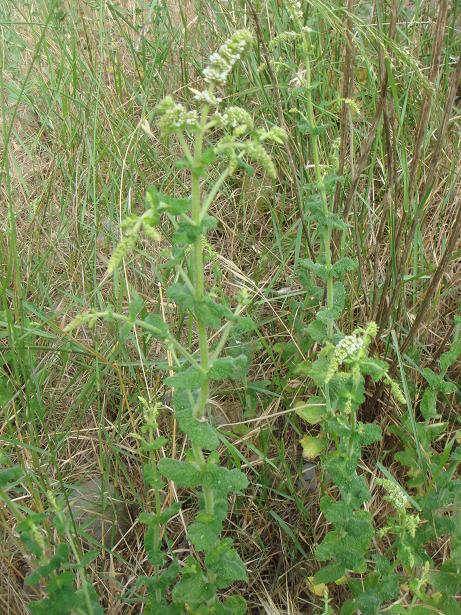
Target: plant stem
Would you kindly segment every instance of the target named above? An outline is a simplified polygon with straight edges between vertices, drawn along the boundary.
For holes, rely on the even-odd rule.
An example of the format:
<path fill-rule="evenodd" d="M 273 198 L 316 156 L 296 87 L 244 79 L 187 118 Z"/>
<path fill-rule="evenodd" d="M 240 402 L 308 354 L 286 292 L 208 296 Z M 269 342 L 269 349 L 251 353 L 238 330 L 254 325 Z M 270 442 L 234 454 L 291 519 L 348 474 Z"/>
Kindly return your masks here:
<path fill-rule="evenodd" d="M 324 175 L 321 169 L 319 151 L 319 138 L 317 132 L 317 125 L 313 108 L 312 93 L 311 67 L 309 53 L 309 43 L 306 33 L 303 31 L 303 48 L 305 64 L 306 95 L 307 101 L 307 114 L 311 135 L 312 152 L 315 175 L 321 197 L 323 213 L 327 220 L 329 213 L 327 197 L 324 181 Z M 327 308 L 332 310 L 334 303 L 334 299 L 331 250 L 331 228 L 327 222 L 321 230 L 322 246 L 327 274 Z M 330 320 L 328 324 L 328 335 L 331 339 L 333 332 L 333 324 Z"/>
<path fill-rule="evenodd" d="M 191 215 L 193 223 L 200 225 L 203 207 L 202 202 L 200 182 L 200 170 L 202 162 L 203 139 L 206 129 L 206 124 L 209 106 L 205 105 L 202 110 L 200 124 L 195 143 L 192 170 L 192 204 Z M 201 233 L 193 245 L 193 275 L 195 290 L 195 298 L 198 304 L 203 300 L 205 293 L 204 262 L 204 237 Z M 209 368 L 209 355 L 208 338 L 206 328 L 199 311 L 195 314 L 199 344 L 200 360 L 201 369 L 207 372 Z M 194 417 L 200 420 L 204 420 L 209 394 L 209 382 L 207 378 L 201 386 L 199 396 L 194 409 Z M 203 491 L 205 506 L 205 511 L 211 515 L 214 511 L 214 495 L 212 489 L 204 484 Z M 194 444 L 193 451 L 197 463 L 203 467 L 205 462 L 202 449 Z"/>
<path fill-rule="evenodd" d="M 326 222 L 321 230 L 322 247 L 327 274 L 326 287 L 326 302 L 328 310 L 332 310 L 334 303 L 334 298 L 331 249 L 331 229 L 328 223 L 329 210 L 323 172 L 320 163 L 318 136 L 316 120 L 313 107 L 312 92 L 311 64 L 309 55 L 310 54 L 308 36 L 303 30 L 303 52 L 305 63 L 306 96 L 307 100 L 307 114 L 311 136 L 312 155 L 313 159 L 315 175 L 321 198 L 323 213 Z M 332 415 L 332 410 L 330 396 L 329 384 L 326 384 L 324 388 L 327 414 Z M 330 319 L 327 326 L 327 333 L 329 339 L 333 334 L 333 321 Z"/>

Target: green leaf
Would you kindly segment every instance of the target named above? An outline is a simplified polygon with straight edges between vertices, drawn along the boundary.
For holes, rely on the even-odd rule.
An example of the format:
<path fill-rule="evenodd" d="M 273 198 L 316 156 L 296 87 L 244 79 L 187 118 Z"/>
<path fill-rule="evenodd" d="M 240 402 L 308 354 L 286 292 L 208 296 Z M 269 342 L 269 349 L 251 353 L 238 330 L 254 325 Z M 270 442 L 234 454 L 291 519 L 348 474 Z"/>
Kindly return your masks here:
<path fill-rule="evenodd" d="M 154 527 L 165 524 L 174 516 L 179 512 L 180 508 L 180 504 L 176 502 L 165 509 L 159 514 L 146 512 L 139 513 L 138 520 L 139 522 L 148 526 L 149 527 Z"/>
<path fill-rule="evenodd" d="M 348 272 L 353 271 L 357 268 L 357 261 L 347 257 L 343 257 L 336 261 L 333 266 L 332 269 L 333 276 L 336 278 L 343 278 Z"/>
<path fill-rule="evenodd" d="M 451 365 L 455 363 L 461 355 L 461 336 L 458 340 L 454 340 L 449 350 L 441 355 L 439 362 L 440 368 L 443 374 L 445 374 Z"/>
<path fill-rule="evenodd" d="M 196 607 L 206 603 L 214 597 L 215 593 L 215 587 L 210 584 L 202 572 L 200 566 L 196 561 L 191 563 L 189 559 L 189 562 L 185 568 L 182 577 L 174 588 L 172 594 L 174 603 Z"/>
<path fill-rule="evenodd" d="M 159 470 L 167 479 L 171 480 L 179 487 L 188 487 L 192 488 L 197 487 L 202 483 L 202 473 L 189 463 L 169 458 L 161 458 L 157 464 Z"/>
<path fill-rule="evenodd" d="M 338 282 L 333 285 L 333 308 L 324 308 L 318 311 L 316 318 L 320 321 L 326 324 L 333 323 L 338 320 L 344 310 L 346 293 L 345 288 L 343 284 Z"/>
<path fill-rule="evenodd" d="M 232 596 L 224 601 L 217 609 L 217 615 L 245 615 L 247 612 L 247 604 L 244 598 L 240 596 Z"/>
<path fill-rule="evenodd" d="M 330 345 L 323 348 L 318 355 L 316 360 L 310 364 L 307 362 L 302 366 L 303 370 L 302 373 L 309 375 L 317 386 L 323 386 L 332 360 L 332 356 L 334 351 L 333 347 Z"/>
<path fill-rule="evenodd" d="M 193 408 L 197 400 L 190 390 L 184 389 L 175 389 L 173 396 L 173 405 L 180 429 L 189 437 L 192 443 L 206 450 L 215 450 L 219 445 L 219 439 L 215 428 L 207 421 L 201 421 L 193 416 Z"/>
<path fill-rule="evenodd" d="M 365 423 L 359 422 L 357 426 L 357 432 L 359 436 L 360 443 L 366 446 L 381 440 L 383 436 L 380 426 L 374 423 Z"/>
<path fill-rule="evenodd" d="M 38 567 L 24 580 L 27 585 L 34 586 L 40 582 L 40 579 L 50 576 L 53 572 L 58 570 L 62 565 L 68 561 L 69 557 L 69 547 L 65 544 L 60 544 L 57 548 L 55 554 L 51 557 L 47 563 Z"/>
<path fill-rule="evenodd" d="M 222 530 L 222 522 L 219 516 L 210 515 L 203 511 L 200 511 L 194 521 L 188 528 L 187 534 L 189 539 L 199 551 L 203 551 L 208 552 L 214 547 L 219 540 L 219 535 Z"/>
<path fill-rule="evenodd" d="M 327 338 L 327 329 L 326 324 L 318 320 L 313 320 L 308 326 L 306 330 L 309 336 L 315 341 L 319 343 L 324 342 Z"/>
<path fill-rule="evenodd" d="M 346 502 L 342 501 L 337 502 L 329 496 L 323 496 L 320 501 L 320 510 L 328 521 L 334 524 L 343 524 L 353 513 L 353 509 Z"/>
<path fill-rule="evenodd" d="M 248 358 L 242 354 L 235 357 L 231 357 L 219 358 L 215 360 L 209 370 L 208 375 L 211 380 L 222 380 L 229 379 L 236 380 L 245 376 L 248 365 Z"/>
<path fill-rule="evenodd" d="M 167 296 L 177 304 L 184 311 L 189 309 L 193 311 L 195 307 L 196 301 L 194 296 L 190 289 L 184 284 L 176 283 L 169 287 L 167 291 Z"/>
<path fill-rule="evenodd" d="M 461 562 L 450 560 L 442 564 L 440 571 L 434 571 L 429 574 L 429 581 L 436 591 L 445 594 L 453 596 L 461 593 Z"/>
<path fill-rule="evenodd" d="M 325 401 L 322 397 L 316 396 L 311 396 L 307 402 L 300 401 L 296 403 L 295 410 L 296 414 L 309 424 L 314 425 L 320 423 L 326 415 L 326 406 Z"/>
<path fill-rule="evenodd" d="M 229 493 L 243 492 L 248 485 L 248 479 L 244 473 L 237 469 L 230 470 L 225 467 L 208 463 L 205 470 L 203 483 L 213 488 L 215 492 L 223 496 L 227 495 Z"/>
<path fill-rule="evenodd" d="M 196 316 L 200 318 L 205 325 L 215 328 L 219 328 L 223 319 L 232 321 L 234 318 L 233 314 L 229 307 L 223 303 L 214 301 L 211 297 L 207 296 L 201 302 L 197 303 L 195 310 Z"/>
<path fill-rule="evenodd" d="M 195 367 L 192 366 L 183 371 L 178 372 L 173 375 L 166 378 L 164 382 L 169 386 L 176 389 L 197 390 L 207 379 L 207 373 Z"/>
<path fill-rule="evenodd" d="M 232 546 L 232 541 L 229 539 L 224 539 L 219 542 L 210 553 L 205 556 L 205 565 L 209 572 L 213 572 L 213 581 L 219 589 L 223 589 L 238 581 L 247 581 L 247 576 L 246 569 L 236 550 Z"/>
<path fill-rule="evenodd" d="M 167 338 L 169 333 L 168 327 L 160 314 L 151 313 L 146 316 L 143 320 L 149 327 L 148 331 L 157 339 L 163 340 Z"/>
<path fill-rule="evenodd" d="M 155 468 L 150 463 L 143 465 L 143 476 L 144 482 L 146 486 L 152 489 L 162 489 L 165 485 L 163 480 L 159 477 L 157 472 Z"/>
<path fill-rule="evenodd" d="M 7 489 L 11 484 L 15 483 L 20 480 L 23 475 L 23 470 L 18 466 L 13 466 L 13 467 L 1 470 L 0 471 L 0 489 Z"/>
<path fill-rule="evenodd" d="M 74 574 L 71 572 L 66 572 L 51 578 L 46 588 L 47 597 L 37 602 L 33 602 L 28 606 L 32 615 L 69 615 L 77 610 L 81 609 L 86 612 L 86 602 L 83 590 L 76 590 Z M 103 611 L 98 602 L 97 596 L 94 590 L 91 586 L 87 585 L 87 590 L 89 593 L 94 615 L 103 615 Z"/>
<path fill-rule="evenodd" d="M 422 374 L 428 383 L 430 387 L 438 391 L 441 391 L 443 387 L 444 381 L 443 377 L 442 377 L 429 368 L 425 367 L 422 371 Z"/>
<path fill-rule="evenodd" d="M 420 403 L 420 410 L 425 420 L 438 417 L 436 408 L 437 396 L 437 391 L 429 387 L 424 391 L 424 393 Z"/>
<path fill-rule="evenodd" d="M 174 233 L 173 240 L 174 243 L 187 244 L 195 243 L 200 237 L 205 235 L 210 230 L 214 229 L 217 225 L 217 221 L 214 217 L 207 215 L 205 216 L 200 224 L 196 224 L 189 219 L 180 221 Z"/>
<path fill-rule="evenodd" d="M 207 326 L 214 328 L 219 328 L 223 319 L 230 320 L 234 320 L 234 316 L 232 312 L 226 304 L 221 302 L 217 302 L 209 296 L 204 297 L 201 301 L 197 301 L 191 291 L 186 285 L 177 283 L 168 288 L 167 296 L 175 302 L 183 310 L 189 310 Z"/>
<path fill-rule="evenodd" d="M 324 567 L 319 570 L 314 576 L 314 585 L 326 584 L 331 583 L 336 581 L 344 576 L 346 572 L 346 567 L 339 563 L 331 563 Z"/>
<path fill-rule="evenodd" d="M 319 278 L 323 280 L 328 280 L 328 269 L 324 264 L 316 262 L 310 259 L 301 259 L 299 262 L 300 266 L 306 269 L 313 274 Z"/>
<path fill-rule="evenodd" d="M 128 313 L 129 319 L 133 322 L 142 310 L 144 306 L 144 302 L 142 298 L 135 292 L 133 292 L 133 298 L 128 307 Z"/>
<path fill-rule="evenodd" d="M 146 192 L 145 199 L 147 207 L 151 208 L 156 212 L 166 212 L 174 216 L 187 213 L 191 208 L 191 198 L 177 198 L 161 193 L 154 187 L 149 187 Z"/>
<path fill-rule="evenodd" d="M 380 381 L 388 371 L 388 364 L 383 360 L 366 357 L 361 360 L 360 365 L 360 369 L 363 375 L 368 375 L 376 382 Z"/>

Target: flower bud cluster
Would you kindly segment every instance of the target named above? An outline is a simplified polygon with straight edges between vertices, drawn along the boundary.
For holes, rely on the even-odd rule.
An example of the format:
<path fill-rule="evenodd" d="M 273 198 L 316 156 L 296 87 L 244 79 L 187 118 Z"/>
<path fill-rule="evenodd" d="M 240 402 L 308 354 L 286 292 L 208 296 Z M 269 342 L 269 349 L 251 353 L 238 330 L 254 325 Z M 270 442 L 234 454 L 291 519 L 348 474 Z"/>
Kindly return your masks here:
<path fill-rule="evenodd" d="M 295 39 L 299 38 L 300 34 L 296 32 L 292 31 L 286 31 L 275 37 L 270 41 L 269 45 L 270 49 L 273 49 L 279 45 L 284 43 L 293 41 Z"/>
<path fill-rule="evenodd" d="M 198 102 L 207 104 L 213 107 L 216 107 L 222 102 L 222 98 L 216 96 L 208 90 L 199 91 L 195 91 L 194 99 Z"/>
<path fill-rule="evenodd" d="M 327 371 L 325 382 L 328 383 L 336 373 L 344 360 L 356 353 L 363 347 L 363 339 L 354 333 L 354 334 L 344 337 L 337 345 L 334 350 L 333 356 Z"/>
<path fill-rule="evenodd" d="M 387 379 L 390 386 L 392 396 L 393 396 L 396 401 L 402 404 L 406 404 L 406 399 L 399 385 L 396 381 L 389 377 L 388 379 Z"/>
<path fill-rule="evenodd" d="M 378 485 L 382 486 L 389 496 L 387 498 L 398 512 L 402 513 L 406 513 L 406 507 L 408 500 L 406 495 L 399 485 L 390 480 L 386 479 L 379 479 L 376 481 Z"/>
<path fill-rule="evenodd" d="M 270 156 L 265 149 L 261 144 L 255 141 L 249 141 L 245 143 L 245 152 L 248 157 L 256 162 L 258 162 L 263 169 L 271 178 L 275 179 L 277 176 L 276 168 Z"/>
<path fill-rule="evenodd" d="M 253 119 L 249 113 L 241 107 L 231 106 L 221 115 L 219 117 L 219 122 L 222 127 L 233 129 L 239 135 L 244 134 L 244 133 L 253 129 Z"/>
<path fill-rule="evenodd" d="M 303 14 L 301 0 L 287 0 L 286 7 L 291 17 L 294 21 L 298 21 L 302 22 L 303 18 Z"/>
<path fill-rule="evenodd" d="M 272 141 L 279 144 L 283 144 L 287 139 L 287 135 L 284 129 L 278 126 L 274 126 L 267 131 L 263 130 L 258 131 L 258 137 L 260 141 Z"/>
<path fill-rule="evenodd" d="M 241 30 L 236 32 L 219 48 L 218 52 L 212 54 L 209 59 L 209 64 L 204 70 L 204 77 L 207 84 L 214 86 L 224 86 L 231 71 L 246 49 L 253 41 L 252 34 L 247 30 Z"/>
<path fill-rule="evenodd" d="M 198 113 L 194 110 L 187 110 L 182 104 L 176 103 L 174 101 L 169 95 L 157 105 L 156 110 L 160 116 L 158 124 L 163 133 L 170 133 L 180 130 L 198 128 Z"/>

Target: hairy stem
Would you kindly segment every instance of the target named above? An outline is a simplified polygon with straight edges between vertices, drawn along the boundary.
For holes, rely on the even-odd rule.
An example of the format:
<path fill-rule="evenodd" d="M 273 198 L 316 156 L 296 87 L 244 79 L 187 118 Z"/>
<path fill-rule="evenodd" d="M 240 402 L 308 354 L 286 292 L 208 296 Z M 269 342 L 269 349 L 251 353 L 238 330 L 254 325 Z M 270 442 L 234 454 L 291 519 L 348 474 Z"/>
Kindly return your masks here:
<path fill-rule="evenodd" d="M 200 124 L 195 143 L 192 173 L 192 205 L 191 216 L 194 223 L 199 225 L 201 221 L 203 208 L 200 181 L 200 167 L 202 160 L 203 143 L 209 107 L 205 105 L 202 110 Z M 204 236 L 200 233 L 193 246 L 193 276 L 195 291 L 195 298 L 198 303 L 205 297 L 204 257 Z M 199 345 L 200 361 L 201 368 L 207 372 L 209 368 L 209 350 L 207 330 L 199 312 L 195 315 Z M 201 421 L 205 418 L 206 407 L 209 397 L 209 382 L 206 378 L 201 386 L 198 400 L 194 408 L 194 416 Z M 206 512 L 212 514 L 214 510 L 214 495 L 212 489 L 208 486 L 203 486 L 203 490 Z M 196 463 L 201 466 L 205 463 L 202 449 L 194 444 L 193 451 Z"/>
<path fill-rule="evenodd" d="M 306 94 L 307 102 L 307 113 L 311 134 L 311 141 L 313 162 L 315 175 L 322 202 L 323 214 L 327 219 L 329 212 L 328 203 L 324 180 L 324 175 L 320 164 L 319 147 L 319 138 L 317 132 L 317 125 L 313 107 L 312 92 L 311 67 L 309 52 L 309 42 L 306 33 L 303 32 L 303 47 L 305 66 Z M 327 272 L 327 287 L 326 289 L 327 297 L 326 301 L 328 309 L 332 309 L 334 304 L 332 268 L 331 243 L 331 227 L 326 223 L 321 231 L 322 246 Z M 333 333 L 333 323 L 329 321 L 328 328 L 328 336 L 331 337 Z"/>

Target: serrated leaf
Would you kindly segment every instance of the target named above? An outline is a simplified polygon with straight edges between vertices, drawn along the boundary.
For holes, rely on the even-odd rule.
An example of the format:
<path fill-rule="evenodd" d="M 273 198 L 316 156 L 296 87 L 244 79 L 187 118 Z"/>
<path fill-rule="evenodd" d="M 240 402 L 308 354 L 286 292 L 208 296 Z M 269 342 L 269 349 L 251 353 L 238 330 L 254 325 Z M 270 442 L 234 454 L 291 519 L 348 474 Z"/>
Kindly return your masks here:
<path fill-rule="evenodd" d="M 344 285 L 338 282 L 333 285 L 333 307 L 329 308 L 324 308 L 318 311 L 316 318 L 327 325 L 334 322 L 339 319 L 344 309 L 345 304 L 345 300 L 346 294 Z"/>
<path fill-rule="evenodd" d="M 202 483 L 202 473 L 189 463 L 169 458 L 161 458 L 157 464 L 159 470 L 167 479 L 171 480 L 179 487 L 188 487 L 192 488 L 197 487 Z"/>
<path fill-rule="evenodd" d="M 308 326 L 306 330 L 309 336 L 316 342 L 320 343 L 324 342 L 327 338 L 327 329 L 326 324 L 318 320 L 313 320 Z"/>
<path fill-rule="evenodd" d="M 209 571 L 213 572 L 214 578 L 213 580 L 219 589 L 223 589 L 238 581 L 247 581 L 247 576 L 246 569 L 236 550 L 233 548 L 231 540 L 225 539 L 219 542 L 210 553 L 205 556 L 205 564 Z"/>
<path fill-rule="evenodd" d="M 440 571 L 434 571 L 429 574 L 429 581 L 435 590 L 444 594 L 455 596 L 461 592 L 461 562 L 457 562 L 453 560 L 449 560 L 442 565 Z"/>
<path fill-rule="evenodd" d="M 424 393 L 420 403 L 420 411 L 426 421 L 432 418 L 436 418 L 437 416 L 436 404 L 437 400 L 437 391 L 429 387 L 424 391 Z"/>
<path fill-rule="evenodd" d="M 347 257 L 343 257 L 336 261 L 333 266 L 332 269 L 333 276 L 337 278 L 341 278 L 350 271 L 354 271 L 357 267 L 357 261 Z"/>
<path fill-rule="evenodd" d="M 217 227 L 217 220 L 213 217 L 206 214 L 199 224 L 194 223 L 191 219 L 181 220 L 176 228 L 173 237 L 173 242 L 178 243 L 190 244 L 194 243 L 202 236 L 206 235 L 207 232 Z"/>
<path fill-rule="evenodd" d="M 193 409 L 196 402 L 196 398 L 189 389 L 175 389 L 173 396 L 173 405 L 180 429 L 189 437 L 192 443 L 206 450 L 215 450 L 219 445 L 219 439 L 215 428 L 206 420 L 201 421 L 193 416 Z"/>
<path fill-rule="evenodd" d="M 206 552 L 211 550 L 219 540 L 219 535 L 222 530 L 222 521 L 217 517 L 213 516 L 201 511 L 198 514 L 194 521 L 188 528 L 187 534 L 189 539 L 199 551 L 203 551 Z"/>
<path fill-rule="evenodd" d="M 175 586 L 172 593 L 174 603 L 182 604 L 186 604 L 192 607 L 201 605 L 212 599 L 215 594 L 215 588 L 207 580 L 197 563 L 195 570 L 188 566 L 189 570 L 185 573 Z"/>
<path fill-rule="evenodd" d="M 248 485 L 248 479 L 244 473 L 237 469 L 232 469 L 230 470 L 223 466 L 220 466 L 208 463 L 204 475 L 204 483 L 212 488 L 217 493 L 223 496 L 232 493 L 243 492 Z"/>
<path fill-rule="evenodd" d="M 168 507 L 158 514 L 155 513 L 143 512 L 139 514 L 138 519 L 139 522 L 148 526 L 149 527 L 153 527 L 166 524 L 169 520 L 179 512 L 180 508 L 180 504 L 176 502 Z"/>
<path fill-rule="evenodd" d="M 325 449 L 328 442 L 326 438 L 321 437 L 317 437 L 306 435 L 299 441 L 303 449 L 303 456 L 307 459 L 314 459 L 320 455 Z"/>
<path fill-rule="evenodd" d="M 315 574 L 313 578 L 313 582 L 315 586 L 324 585 L 328 583 L 331 583 L 343 577 L 346 572 L 346 568 L 342 564 L 338 563 L 332 563 L 322 568 Z"/>
<path fill-rule="evenodd" d="M 168 288 L 167 293 L 168 298 L 172 299 L 183 311 L 188 309 L 193 310 L 195 306 L 195 298 L 193 294 L 189 288 L 184 284 L 176 283 Z"/>
<path fill-rule="evenodd" d="M 242 354 L 236 357 L 228 357 L 216 359 L 210 368 L 208 374 L 209 380 L 222 380 L 229 379 L 236 380 L 245 376 L 248 365 L 248 358 Z"/>
<path fill-rule="evenodd" d="M 328 591 L 328 586 L 324 583 L 319 583 L 317 584 L 314 579 L 314 576 L 311 576 L 307 578 L 306 584 L 310 592 L 319 597 L 323 597 Z"/>
<path fill-rule="evenodd" d="M 156 212 L 166 212 L 172 215 L 179 215 L 187 213 L 191 208 L 192 203 L 191 198 L 176 198 L 158 191 L 155 187 L 149 187 L 146 192 L 145 199 L 147 207 L 151 208 Z"/>
<path fill-rule="evenodd" d="M 453 342 L 449 350 L 440 356 L 439 363 L 441 371 L 445 374 L 451 365 L 455 363 L 461 355 L 461 337 L 457 340 L 453 341 Z"/>
<path fill-rule="evenodd" d="M 306 269 L 313 274 L 319 278 L 323 280 L 328 280 L 328 269 L 324 264 L 316 262 L 310 259 L 303 259 L 299 261 L 300 266 Z"/>
<path fill-rule="evenodd" d="M 244 598 L 240 596 L 232 596 L 226 600 L 219 606 L 217 611 L 217 615 L 245 615 L 247 612 L 247 604 Z"/>
<path fill-rule="evenodd" d="M 197 390 L 207 379 L 207 373 L 195 367 L 191 366 L 185 370 L 176 373 L 172 376 L 167 377 L 164 382 L 169 386 L 176 389 Z"/>
<path fill-rule="evenodd" d="M 374 423 L 365 423 L 359 422 L 357 428 L 357 432 L 359 436 L 360 443 L 366 446 L 370 445 L 373 443 L 381 440 L 383 436 L 380 426 Z"/>
<path fill-rule="evenodd" d="M 158 475 L 154 467 L 150 463 L 143 466 L 143 478 L 146 486 L 152 489 L 162 489 L 164 486 L 164 482 Z"/>
<path fill-rule="evenodd" d="M 350 517 L 354 510 L 344 501 L 335 501 L 329 496 L 323 496 L 320 501 L 320 509 L 327 520 L 334 524 L 342 524 Z"/>

